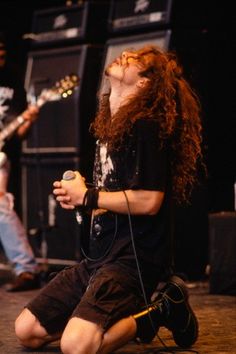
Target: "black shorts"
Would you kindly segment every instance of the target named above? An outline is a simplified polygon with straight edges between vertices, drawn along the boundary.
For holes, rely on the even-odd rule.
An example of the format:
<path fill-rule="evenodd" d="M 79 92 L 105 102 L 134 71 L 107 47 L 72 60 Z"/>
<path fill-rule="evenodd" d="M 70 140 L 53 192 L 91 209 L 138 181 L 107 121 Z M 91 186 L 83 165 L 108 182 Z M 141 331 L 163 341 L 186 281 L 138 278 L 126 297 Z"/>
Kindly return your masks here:
<path fill-rule="evenodd" d="M 132 271 L 119 264 L 105 264 L 99 269 L 90 273 L 85 262 L 83 261 L 77 265 L 63 270 L 54 277 L 40 292 L 37 297 L 30 301 L 26 307 L 36 316 L 40 323 L 50 335 L 63 331 L 68 321 L 72 317 L 78 317 L 90 321 L 99 325 L 105 330 L 112 326 L 118 320 L 136 312 L 143 303 L 143 299 L 139 279 L 136 275 L 136 271 Z"/>

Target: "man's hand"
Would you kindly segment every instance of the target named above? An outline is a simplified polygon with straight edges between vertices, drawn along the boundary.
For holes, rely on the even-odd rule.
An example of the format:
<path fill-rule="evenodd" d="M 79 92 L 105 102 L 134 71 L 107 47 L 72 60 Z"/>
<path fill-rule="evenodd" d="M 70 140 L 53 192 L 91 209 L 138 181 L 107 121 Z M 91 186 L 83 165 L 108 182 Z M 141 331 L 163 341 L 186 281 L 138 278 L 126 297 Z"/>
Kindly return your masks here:
<path fill-rule="evenodd" d="M 38 115 L 39 111 L 39 109 L 37 105 L 29 105 L 27 109 L 22 113 L 22 115 L 26 121 L 34 122 L 36 119 Z"/>
<path fill-rule="evenodd" d="M 74 171 L 75 175 L 75 179 L 67 180 L 55 181 L 53 184 L 54 189 L 53 190 L 53 194 L 56 196 L 56 200 L 60 203 L 61 207 L 65 209 L 73 209 L 77 206 L 81 206 L 83 202 L 84 195 L 87 189 L 86 185 L 85 184 L 85 180 L 78 171 Z"/>
<path fill-rule="evenodd" d="M 31 125 L 36 119 L 38 117 L 39 109 L 36 105 L 29 105 L 25 111 L 21 114 L 25 121 L 24 122 L 18 129 L 17 132 L 18 136 L 23 137 L 29 129 Z"/>

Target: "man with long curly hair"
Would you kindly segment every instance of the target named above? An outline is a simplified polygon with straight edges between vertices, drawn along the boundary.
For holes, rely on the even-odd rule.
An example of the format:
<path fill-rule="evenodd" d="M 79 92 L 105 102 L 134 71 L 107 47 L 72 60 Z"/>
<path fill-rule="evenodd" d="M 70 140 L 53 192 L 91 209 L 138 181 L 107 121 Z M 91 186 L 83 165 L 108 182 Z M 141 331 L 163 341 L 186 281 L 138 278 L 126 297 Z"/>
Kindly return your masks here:
<path fill-rule="evenodd" d="M 139 50 L 125 51 L 107 67 L 105 74 L 110 84 L 110 90 L 102 95 L 97 115 L 91 128 L 97 140 L 94 166 L 93 187 L 88 187 L 82 175 L 77 171 L 69 171 L 62 180 L 54 182 L 54 193 L 57 200 L 63 208 L 70 210 L 84 209 L 91 214 L 90 234 L 85 236 L 81 241 L 84 258 L 79 264 L 59 272 L 26 307 L 16 320 L 16 334 L 23 346 L 35 348 L 54 340 L 61 339 L 61 349 L 63 353 L 76 354 L 110 353 L 136 337 L 143 342 L 151 342 L 161 325 L 171 330 L 176 344 L 182 347 L 189 347 L 196 341 L 198 333 L 198 323 L 188 301 L 188 295 L 184 282 L 178 276 L 171 274 L 171 252 L 170 229 L 172 200 L 179 202 L 187 201 L 196 180 L 198 162 L 201 160 L 201 138 L 200 105 L 196 95 L 183 77 L 181 68 L 174 54 L 162 51 L 154 46 L 147 46 Z M 166 280 L 153 303 L 149 301 L 158 284 L 162 284 Z"/>

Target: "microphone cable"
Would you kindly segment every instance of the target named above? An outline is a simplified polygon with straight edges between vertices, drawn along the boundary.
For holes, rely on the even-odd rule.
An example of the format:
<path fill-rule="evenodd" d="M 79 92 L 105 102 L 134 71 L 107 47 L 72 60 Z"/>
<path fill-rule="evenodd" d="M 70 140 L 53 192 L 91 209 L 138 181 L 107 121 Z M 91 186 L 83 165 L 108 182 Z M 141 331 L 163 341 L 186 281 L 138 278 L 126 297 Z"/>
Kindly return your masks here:
<path fill-rule="evenodd" d="M 137 254 L 134 238 L 132 222 L 131 218 L 131 214 L 129 202 L 127 195 L 127 194 L 124 189 L 122 191 L 124 194 L 126 201 L 128 213 L 127 213 L 129 225 L 130 233 L 131 240 L 134 254 L 137 268 L 140 284 L 146 308 L 148 309 L 149 305 L 148 304 L 146 292 L 145 290 L 141 272 Z M 153 331 L 156 332 L 153 322 L 151 318 L 150 312 L 148 312 L 148 315 Z M 166 345 L 165 344 L 160 337 L 156 334 L 158 338 L 164 347 L 167 349 Z"/>
<path fill-rule="evenodd" d="M 121 190 L 124 194 L 126 200 L 127 208 L 128 214 L 127 212 L 128 217 L 130 233 L 131 240 L 134 254 L 140 283 L 141 288 L 144 299 L 145 305 L 147 309 L 151 307 L 148 303 L 141 272 L 137 254 L 134 237 L 132 224 L 130 207 L 128 198 L 126 193 L 125 190 Z M 151 317 L 150 311 L 148 311 L 148 315 L 150 322 L 152 328 L 155 334 L 155 336 L 160 342 L 163 345 L 164 349 L 157 349 L 156 353 L 166 352 L 167 353 L 174 354 L 178 352 L 193 353 L 198 354 L 198 352 L 194 350 L 188 349 L 190 350 L 181 349 L 183 348 L 178 348 L 174 350 L 170 350 L 156 331 L 156 330 Z"/>
<path fill-rule="evenodd" d="M 92 262 L 100 261 L 104 259 L 110 252 L 113 246 L 117 235 L 118 225 L 118 218 L 116 214 L 115 217 L 115 228 L 113 236 L 111 241 L 107 248 L 101 256 L 96 258 L 90 257 L 84 249 L 84 247 L 82 244 L 83 240 L 81 237 L 81 251 L 84 257 L 88 260 Z M 90 236 L 91 236 L 93 220 L 93 210 L 92 213 L 90 229 Z M 81 224 L 82 227 L 83 223 L 83 221 Z M 83 231 L 82 232 L 83 234 Z"/>

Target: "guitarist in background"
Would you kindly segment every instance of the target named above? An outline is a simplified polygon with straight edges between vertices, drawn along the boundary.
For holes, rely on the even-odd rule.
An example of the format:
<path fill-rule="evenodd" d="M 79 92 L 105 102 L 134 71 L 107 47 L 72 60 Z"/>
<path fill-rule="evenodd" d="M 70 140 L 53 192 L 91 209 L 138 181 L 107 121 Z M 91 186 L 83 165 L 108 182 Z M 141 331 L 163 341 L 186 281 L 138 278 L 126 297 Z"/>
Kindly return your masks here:
<path fill-rule="evenodd" d="M 6 60 L 7 50 L 4 35 L 0 34 L 0 131 L 15 118 L 21 114 L 25 121 L 11 138 L 7 140 L 0 152 L 0 242 L 7 258 L 12 265 L 13 271 L 15 276 L 13 282 L 6 286 L 6 291 L 23 291 L 40 287 L 40 281 L 38 271 L 38 266 L 32 250 L 28 241 L 27 235 L 22 223 L 15 210 L 14 205 L 14 199 L 13 195 L 16 196 L 20 189 L 20 162 L 21 140 L 25 135 L 38 114 L 38 107 L 27 105 L 26 94 L 23 83 L 8 66 Z M 13 175 L 8 180 L 11 165 L 14 171 Z"/>

